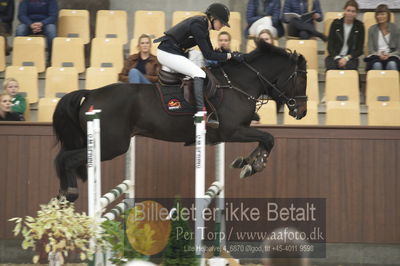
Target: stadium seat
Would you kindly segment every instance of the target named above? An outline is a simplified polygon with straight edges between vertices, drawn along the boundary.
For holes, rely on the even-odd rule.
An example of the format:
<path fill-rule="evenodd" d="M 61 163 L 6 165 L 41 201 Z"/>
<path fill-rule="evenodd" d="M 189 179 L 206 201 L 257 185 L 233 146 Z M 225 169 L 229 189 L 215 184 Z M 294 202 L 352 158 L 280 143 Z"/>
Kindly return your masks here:
<path fill-rule="evenodd" d="M 307 61 L 307 68 L 310 69 L 314 69 L 318 70 L 318 54 L 317 41 L 315 40 L 288 40 L 286 43 L 286 48 L 287 48 L 293 51 L 296 51 L 304 56 Z"/>
<path fill-rule="evenodd" d="M 359 103 L 346 101 L 331 101 L 326 103 L 326 125 L 360 125 L 360 108 Z"/>
<path fill-rule="evenodd" d="M 308 69 L 307 72 L 307 87 L 306 92 L 308 97 L 308 101 L 310 101 L 318 103 L 319 101 L 319 86 L 318 75 L 318 71 L 314 69 Z"/>
<path fill-rule="evenodd" d="M 130 50 L 129 54 L 131 55 L 139 52 L 137 47 L 138 43 L 138 39 L 134 38 L 130 40 Z M 157 48 L 159 44 L 160 43 L 151 43 L 151 52 L 153 55 L 157 55 Z M 153 42 L 153 39 L 152 40 Z"/>
<path fill-rule="evenodd" d="M 6 62 L 5 49 L 5 38 L 2 36 L 0 36 L 0 72 L 4 71 L 6 66 Z"/>
<path fill-rule="evenodd" d="M 113 67 L 121 70 L 123 66 L 123 45 L 121 41 L 117 39 L 95 38 L 92 40 L 91 59 L 91 67 Z"/>
<path fill-rule="evenodd" d="M 400 102 L 380 102 L 376 101 L 369 104 L 368 107 L 368 125 L 375 126 L 400 126 Z"/>
<path fill-rule="evenodd" d="M 52 117 L 56 106 L 59 100 L 59 98 L 41 98 L 39 101 L 38 105 L 37 120 L 39 122 L 52 122 Z"/>
<path fill-rule="evenodd" d="M 49 67 L 46 72 L 45 79 L 45 97 L 50 98 L 58 97 L 57 93 L 58 94 L 67 93 L 79 89 L 79 85 L 78 74 L 76 69 L 72 67 L 65 68 L 53 67 Z"/>
<path fill-rule="evenodd" d="M 86 74 L 86 84 L 85 88 L 88 89 L 94 89 L 102 87 L 106 85 L 118 82 L 118 71 L 114 68 L 101 68 L 91 67 L 87 69 Z"/>
<path fill-rule="evenodd" d="M 226 31 L 230 33 L 232 37 L 232 40 L 237 40 L 239 44 L 239 46 L 242 42 L 242 35 L 241 16 L 240 12 L 231 12 L 230 15 L 229 24 L 231 25 L 230 29 L 229 27 L 222 27 L 220 31 L 210 31 L 210 38 L 212 41 L 217 39 L 219 32 Z"/>
<path fill-rule="evenodd" d="M 138 38 L 142 34 L 146 34 L 150 35 L 152 39 L 163 36 L 166 28 L 165 23 L 165 15 L 164 11 L 149 11 L 139 10 L 135 12 L 133 38 Z"/>
<path fill-rule="evenodd" d="M 318 103 L 314 101 L 308 101 L 307 104 L 307 115 L 301 119 L 299 120 L 298 120 L 293 117 L 289 115 L 289 110 L 287 106 L 288 105 L 285 105 L 284 110 L 284 124 L 289 125 L 317 125 L 319 124 L 318 119 Z"/>
<path fill-rule="evenodd" d="M 42 37 L 15 37 L 13 42 L 12 63 L 13 66 L 35 66 L 39 72 L 45 71 L 45 39 Z"/>
<path fill-rule="evenodd" d="M 127 33 L 128 32 L 127 27 L 127 12 L 123 10 L 98 10 L 96 18 L 96 31 L 95 37 L 102 38 L 116 38 L 120 40 L 124 44 L 126 44 L 128 40 Z"/>
<path fill-rule="evenodd" d="M 61 9 L 59 13 L 58 22 L 58 37 L 81 38 L 84 44 L 88 44 L 90 40 L 89 19 L 89 14 L 88 10 Z"/>
<path fill-rule="evenodd" d="M 172 17 L 172 26 L 173 26 L 177 24 L 185 19 L 193 16 L 204 15 L 206 15 L 202 12 L 198 11 L 174 11 Z"/>
<path fill-rule="evenodd" d="M 84 46 L 83 42 L 81 38 L 75 38 L 57 37 L 53 40 L 52 61 L 52 67 L 75 67 L 79 74 L 85 71 L 85 65 Z"/>
<path fill-rule="evenodd" d="M 272 100 L 269 100 L 267 104 L 263 105 L 262 106 L 257 112 L 260 117 L 260 124 L 273 125 L 277 124 L 277 109 L 276 102 Z"/>
<path fill-rule="evenodd" d="M 359 79 L 358 72 L 354 70 L 328 70 L 326 74 L 325 97 L 327 102 L 332 101 L 338 101 L 336 100 L 345 101 L 347 97 L 347 101 L 352 102 L 359 104 L 360 100 L 359 91 Z"/>
<path fill-rule="evenodd" d="M 343 17 L 343 12 L 325 12 L 324 15 L 324 33 L 327 37 L 329 34 L 331 23 L 332 23 L 334 19 L 339 19 Z"/>
<path fill-rule="evenodd" d="M 7 66 L 5 73 L 5 78 L 15 78 L 18 82 L 20 87 L 19 92 L 26 93 L 26 98 L 28 103 L 36 103 L 39 97 L 38 76 L 38 72 L 36 67 L 11 66 Z"/>
<path fill-rule="evenodd" d="M 369 105 L 370 103 L 378 101 L 378 97 L 388 97 L 387 101 L 394 102 L 400 102 L 399 74 L 399 72 L 395 70 L 384 71 L 382 70 L 371 70 L 367 72 L 366 85 L 366 104 Z"/>

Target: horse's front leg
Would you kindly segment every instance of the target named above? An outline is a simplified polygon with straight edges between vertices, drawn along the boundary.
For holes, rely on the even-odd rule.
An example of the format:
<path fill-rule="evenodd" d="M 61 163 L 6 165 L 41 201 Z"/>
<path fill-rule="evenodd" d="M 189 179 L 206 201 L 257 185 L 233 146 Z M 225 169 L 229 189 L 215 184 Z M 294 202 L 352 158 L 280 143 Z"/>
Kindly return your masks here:
<path fill-rule="evenodd" d="M 270 134 L 266 132 L 261 131 L 255 128 L 247 127 L 242 127 L 236 131 L 228 141 L 231 142 L 259 142 L 258 146 L 247 158 L 239 157 L 232 162 L 231 167 L 236 168 L 243 168 L 240 174 L 240 178 L 244 178 L 252 175 L 263 170 L 266 166 L 267 159 L 273 147 L 274 143 L 274 137 Z"/>

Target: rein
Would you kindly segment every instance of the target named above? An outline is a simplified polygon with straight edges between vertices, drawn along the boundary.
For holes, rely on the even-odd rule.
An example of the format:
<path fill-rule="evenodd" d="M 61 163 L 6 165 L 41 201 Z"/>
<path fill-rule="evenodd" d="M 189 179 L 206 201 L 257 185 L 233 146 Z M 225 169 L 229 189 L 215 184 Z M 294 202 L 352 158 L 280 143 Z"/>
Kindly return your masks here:
<path fill-rule="evenodd" d="M 253 72 L 255 73 L 263 86 L 267 93 L 268 89 L 264 87 L 265 83 L 273 89 L 277 93 L 279 98 L 283 98 L 285 103 L 286 103 L 291 111 L 297 106 L 297 100 L 303 100 L 307 101 L 308 97 L 306 96 L 295 96 L 290 98 L 285 95 L 285 91 L 280 90 L 276 85 L 271 82 L 263 75 L 259 71 L 249 64 L 243 60 L 243 64 Z M 244 91 L 232 85 L 232 84 L 228 76 L 222 67 L 220 65 L 220 69 L 228 84 L 226 85 L 217 85 L 217 87 L 222 88 L 229 88 L 247 96 L 248 100 L 254 101 L 262 105 L 267 103 L 269 101 L 260 100 Z M 298 73 L 308 73 L 303 70 L 299 70 L 297 64 L 297 59 L 295 65 L 295 69 L 293 72 L 284 83 L 285 84 L 292 80 L 296 81 Z"/>

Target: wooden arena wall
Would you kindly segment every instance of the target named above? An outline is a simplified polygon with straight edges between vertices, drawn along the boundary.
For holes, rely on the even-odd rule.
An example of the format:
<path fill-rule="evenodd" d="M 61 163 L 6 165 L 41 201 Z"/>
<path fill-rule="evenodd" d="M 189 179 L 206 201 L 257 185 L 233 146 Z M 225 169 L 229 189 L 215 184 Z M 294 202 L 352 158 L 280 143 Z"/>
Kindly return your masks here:
<path fill-rule="evenodd" d="M 321 197 L 327 199 L 327 238 L 329 243 L 371 243 L 400 244 L 400 127 L 298 127 L 276 126 L 259 128 L 268 131 L 275 136 L 275 147 L 270 157 L 267 168 L 263 172 L 244 180 L 239 180 L 239 170 L 230 169 L 228 165 L 236 156 L 249 154 L 254 148 L 255 144 L 226 144 L 226 197 L 252 198 L 257 197 L 269 198 L 280 197 Z M 10 123 L 0 123 L 0 239 L 12 239 L 12 224 L 6 221 L 11 217 L 33 215 L 40 206 L 58 193 L 58 182 L 53 165 L 53 161 L 57 148 L 51 126 L 46 123 Z M 140 137 L 137 138 L 136 193 L 137 197 L 152 197 L 156 198 L 173 197 L 178 194 L 182 197 L 194 197 L 194 147 L 185 147 L 181 144 L 158 141 Z M 103 175 L 102 184 L 104 193 L 124 179 L 124 156 L 120 156 L 112 161 L 103 163 Z M 211 183 L 214 177 L 213 147 L 207 147 L 207 186 Z M 81 196 L 77 203 L 78 210 L 85 210 L 87 202 L 86 185 L 80 184 Z"/>

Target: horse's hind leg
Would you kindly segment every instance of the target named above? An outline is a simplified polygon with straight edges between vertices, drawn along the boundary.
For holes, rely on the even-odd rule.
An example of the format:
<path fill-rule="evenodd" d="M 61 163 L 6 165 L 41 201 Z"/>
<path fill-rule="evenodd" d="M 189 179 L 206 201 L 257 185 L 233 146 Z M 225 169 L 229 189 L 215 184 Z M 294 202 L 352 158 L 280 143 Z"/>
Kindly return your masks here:
<path fill-rule="evenodd" d="M 86 147 L 81 149 L 74 150 L 68 151 L 60 151 L 56 159 L 56 166 L 58 174 L 60 178 L 60 194 L 66 196 L 67 200 L 73 202 L 78 198 L 79 194 L 76 177 L 78 176 L 84 181 L 86 180 L 87 176 L 85 172 L 86 168 L 85 166 L 87 162 L 87 151 Z"/>
<path fill-rule="evenodd" d="M 258 146 L 247 158 L 239 157 L 232 162 L 231 167 L 236 168 L 243 168 L 240 174 L 240 178 L 244 178 L 253 175 L 254 173 L 262 171 L 266 166 L 267 159 L 273 147 L 274 143 L 274 139 L 272 135 L 266 132 L 263 132 L 254 128 L 242 127 L 228 140 L 231 142 L 259 142 Z"/>

